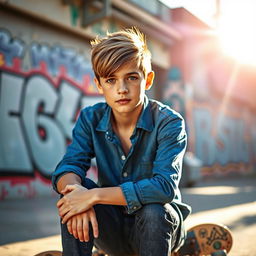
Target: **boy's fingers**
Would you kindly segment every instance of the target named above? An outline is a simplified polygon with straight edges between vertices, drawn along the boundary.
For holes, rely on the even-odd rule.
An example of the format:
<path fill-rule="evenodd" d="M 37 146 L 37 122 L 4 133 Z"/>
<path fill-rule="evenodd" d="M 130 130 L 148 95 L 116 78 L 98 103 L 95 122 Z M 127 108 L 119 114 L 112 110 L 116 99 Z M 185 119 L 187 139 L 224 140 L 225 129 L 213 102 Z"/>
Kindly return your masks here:
<path fill-rule="evenodd" d="M 60 200 L 58 200 L 57 204 L 56 204 L 58 208 L 62 205 L 64 200 L 63 199 L 62 197 Z"/>
<path fill-rule="evenodd" d="M 98 223 L 96 219 L 91 219 L 91 222 L 93 230 L 93 234 L 95 238 L 98 238 L 99 233 L 98 228 Z"/>
<path fill-rule="evenodd" d="M 72 218 L 71 220 L 72 222 L 72 226 L 71 224 L 72 228 L 72 232 L 73 236 L 77 239 L 78 238 L 77 229 L 77 223 L 76 218 Z"/>
<path fill-rule="evenodd" d="M 70 210 L 71 209 L 63 206 L 62 205 L 59 209 L 59 216 L 62 217 L 66 215 Z"/>
<path fill-rule="evenodd" d="M 65 188 L 60 192 L 63 194 L 64 194 L 71 191 L 75 189 L 76 186 L 74 185 L 66 185 Z"/>
<path fill-rule="evenodd" d="M 67 228 L 70 234 L 74 234 L 72 232 L 72 221 L 70 220 L 68 220 L 66 226 L 67 224 Z"/>
<path fill-rule="evenodd" d="M 83 219 L 83 231 L 84 241 L 88 242 L 89 240 L 89 225 L 87 215 L 85 215 Z"/>
<path fill-rule="evenodd" d="M 73 216 L 77 214 L 76 213 L 71 211 L 70 210 L 67 214 L 66 213 L 62 219 L 62 224 L 65 224 L 68 220 L 69 219 Z"/>
<path fill-rule="evenodd" d="M 76 230 L 77 228 L 78 239 L 82 242 L 84 241 L 83 230 L 83 222 L 81 216 L 76 216 L 77 220 L 77 225 Z"/>
<path fill-rule="evenodd" d="M 94 213 L 94 209 L 90 214 L 90 221 L 92 226 L 93 232 L 94 237 L 97 238 L 99 234 L 98 225 L 98 224 L 95 212 Z"/>

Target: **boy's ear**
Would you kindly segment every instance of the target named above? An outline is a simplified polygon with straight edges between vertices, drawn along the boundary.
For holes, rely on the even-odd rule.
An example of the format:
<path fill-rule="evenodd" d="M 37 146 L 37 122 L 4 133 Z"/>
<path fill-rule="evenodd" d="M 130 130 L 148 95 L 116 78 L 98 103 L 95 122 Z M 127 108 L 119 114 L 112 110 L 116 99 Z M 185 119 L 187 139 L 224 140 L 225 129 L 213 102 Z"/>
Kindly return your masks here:
<path fill-rule="evenodd" d="M 154 71 L 152 71 L 148 73 L 146 79 L 146 88 L 144 89 L 149 90 L 153 84 L 154 76 L 155 76 Z"/>
<path fill-rule="evenodd" d="M 103 94 L 103 90 L 99 80 L 95 77 L 94 78 L 94 83 L 95 83 L 98 90 L 100 94 Z"/>

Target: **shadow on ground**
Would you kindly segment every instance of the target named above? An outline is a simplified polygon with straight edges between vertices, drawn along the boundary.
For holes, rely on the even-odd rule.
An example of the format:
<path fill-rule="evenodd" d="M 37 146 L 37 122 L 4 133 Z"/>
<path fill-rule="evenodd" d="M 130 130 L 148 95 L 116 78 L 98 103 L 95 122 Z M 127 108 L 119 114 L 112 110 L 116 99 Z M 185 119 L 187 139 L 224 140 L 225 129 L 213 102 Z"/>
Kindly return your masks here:
<path fill-rule="evenodd" d="M 218 180 L 214 180 L 202 181 L 192 188 L 182 188 L 182 193 L 184 202 L 189 204 L 192 208 L 192 212 L 194 213 L 232 206 L 242 204 L 253 202 L 256 200 L 256 176 L 249 177 L 243 177 Z"/>

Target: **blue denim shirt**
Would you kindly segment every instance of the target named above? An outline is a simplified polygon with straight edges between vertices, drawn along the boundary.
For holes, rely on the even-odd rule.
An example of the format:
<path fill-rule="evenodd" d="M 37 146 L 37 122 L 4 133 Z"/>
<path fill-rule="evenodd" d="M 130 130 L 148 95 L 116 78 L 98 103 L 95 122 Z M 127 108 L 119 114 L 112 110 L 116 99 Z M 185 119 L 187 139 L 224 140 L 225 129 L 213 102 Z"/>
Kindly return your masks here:
<path fill-rule="evenodd" d="M 66 154 L 56 168 L 52 176 L 53 185 L 56 191 L 56 183 L 59 177 L 68 172 L 72 172 L 78 175 L 84 180 L 91 163 L 91 159 L 95 157 L 98 169 L 98 186 L 104 187 L 120 186 L 126 199 L 127 203 L 128 213 L 132 213 L 136 211 L 146 204 L 153 203 L 175 203 L 180 209 L 184 218 L 190 213 L 190 207 L 182 203 L 180 192 L 178 186 L 182 171 L 182 166 L 183 156 L 185 151 L 187 138 L 185 130 L 184 121 L 179 114 L 165 105 L 153 100 L 149 100 L 145 97 L 143 110 L 138 120 L 131 138 L 132 145 L 128 155 L 125 155 L 118 137 L 113 131 L 111 124 L 111 108 L 105 103 L 100 103 L 82 110 L 73 131 L 73 142 L 68 146 Z"/>

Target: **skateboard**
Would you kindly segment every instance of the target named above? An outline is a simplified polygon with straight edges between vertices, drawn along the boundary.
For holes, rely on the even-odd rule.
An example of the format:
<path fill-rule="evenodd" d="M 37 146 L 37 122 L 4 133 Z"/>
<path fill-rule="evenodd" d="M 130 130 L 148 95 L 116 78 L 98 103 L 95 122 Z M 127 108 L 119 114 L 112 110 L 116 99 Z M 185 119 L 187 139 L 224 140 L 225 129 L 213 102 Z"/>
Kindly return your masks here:
<path fill-rule="evenodd" d="M 46 251 L 39 253 L 33 256 L 62 256 L 62 252 L 61 251 L 57 251 L 55 250 L 53 251 Z"/>
<path fill-rule="evenodd" d="M 183 246 L 176 252 L 170 256 L 226 256 L 231 249 L 233 241 L 232 235 L 230 230 L 226 226 L 218 224 L 210 223 L 206 223 L 204 224 L 200 224 L 195 226 L 191 228 L 187 231 L 187 237 Z"/>
<path fill-rule="evenodd" d="M 62 256 L 62 252 L 60 251 L 45 251 L 40 253 L 39 253 L 33 256 Z M 101 251 L 95 250 L 94 250 L 92 254 L 92 256 L 105 256 L 104 252 L 100 250 Z"/>

